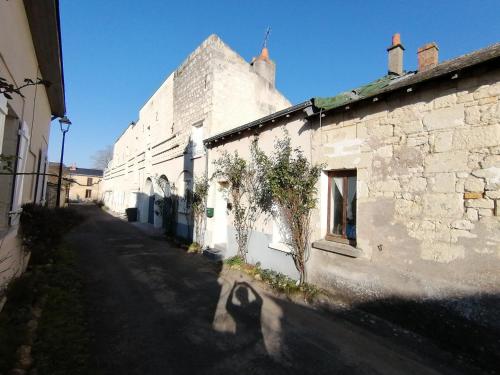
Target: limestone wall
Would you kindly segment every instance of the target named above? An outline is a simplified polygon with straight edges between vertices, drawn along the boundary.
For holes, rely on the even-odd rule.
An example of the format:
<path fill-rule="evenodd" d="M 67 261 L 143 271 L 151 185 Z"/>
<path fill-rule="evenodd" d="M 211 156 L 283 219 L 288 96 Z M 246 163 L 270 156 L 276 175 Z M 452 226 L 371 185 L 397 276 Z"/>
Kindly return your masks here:
<path fill-rule="evenodd" d="M 324 118 L 320 128 L 317 122 L 314 140 L 314 161 L 325 163 L 325 170 L 357 169 L 357 247 L 362 250 L 362 257 L 354 259 L 314 249 L 309 267 L 313 280 L 322 283 L 344 283 L 347 279 L 373 290 L 383 288 L 399 292 L 433 294 L 439 289 L 498 291 L 500 282 L 500 69 L 428 85 L 409 93 L 395 94 L 384 100 L 359 106 Z M 324 237 L 326 230 L 327 174 L 322 176 L 320 207 L 316 212 L 317 224 L 314 229 L 316 238 Z"/>
<path fill-rule="evenodd" d="M 146 221 L 148 206 L 145 202 L 152 193 L 148 180 L 155 182 L 156 177 L 165 176 L 168 180 L 174 193 L 181 198 L 180 207 L 184 207 L 185 187 L 191 188 L 196 177 L 204 175 L 206 163 L 203 150 L 202 139 L 228 128 L 238 126 L 287 106 L 288 102 L 275 88 L 264 84 L 264 80 L 250 69 L 250 64 L 225 44 L 215 35 L 211 35 L 187 57 L 185 61 L 167 79 L 145 104 L 140 111 L 138 120 L 129 126 L 115 143 L 113 159 L 109 168 L 105 171 L 102 190 L 105 202 L 112 210 L 122 212 L 128 207 L 135 205 L 140 209 L 140 221 Z M 188 225 L 186 212 L 179 212 L 178 222 L 184 226 Z M 155 225 L 161 225 L 161 221 L 155 217 Z M 154 186 L 154 193 L 157 194 L 158 187 Z"/>

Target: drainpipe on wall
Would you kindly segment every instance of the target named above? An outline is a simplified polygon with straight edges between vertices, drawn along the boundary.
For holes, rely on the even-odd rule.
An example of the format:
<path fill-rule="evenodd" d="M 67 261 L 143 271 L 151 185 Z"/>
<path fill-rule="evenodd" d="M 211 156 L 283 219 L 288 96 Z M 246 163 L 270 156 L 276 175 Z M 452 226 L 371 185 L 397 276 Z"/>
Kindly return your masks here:
<path fill-rule="evenodd" d="M 208 175 L 209 155 L 209 150 L 203 142 L 203 145 L 205 153 L 205 176 L 207 182 L 208 180 Z M 205 241 L 206 243 L 206 238 L 207 220 L 206 208 L 208 207 L 208 192 L 207 194 L 204 199 L 205 199 L 205 203 L 204 201 L 205 206 L 204 221 L 205 232 L 203 236 L 204 243 Z M 205 243 L 205 248 L 208 248 L 208 245 Z"/>

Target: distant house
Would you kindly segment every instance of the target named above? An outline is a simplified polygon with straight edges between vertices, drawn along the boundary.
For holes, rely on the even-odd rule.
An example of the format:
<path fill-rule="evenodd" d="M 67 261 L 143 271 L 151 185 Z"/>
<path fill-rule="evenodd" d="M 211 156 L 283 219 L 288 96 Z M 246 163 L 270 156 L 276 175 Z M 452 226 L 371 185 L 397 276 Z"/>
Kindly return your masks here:
<path fill-rule="evenodd" d="M 47 181 L 46 194 L 45 198 L 45 202 L 48 207 L 52 208 L 56 207 L 57 201 L 58 185 L 59 167 L 60 163 L 50 162 L 48 166 Z M 68 177 L 68 167 L 63 164 L 62 175 L 61 187 L 60 196 L 60 205 L 64 207 L 69 199 L 68 193 L 69 194 L 70 183 Z"/>
<path fill-rule="evenodd" d="M 0 1 L 0 76 L 3 82 L 20 87 L 30 80 L 41 78 L 50 82 L 50 86 L 32 85 L 21 89 L 22 96 L 14 92 L 8 96 L 0 95 L 0 152 L 2 160 L 9 159 L 13 162 L 10 167 L 3 160 L 0 169 L 9 171 L 10 175 L 0 175 L 0 301 L 1 290 L 10 279 L 24 271 L 27 261 L 17 236 L 19 220 L 22 204 L 29 202 L 44 203 L 46 185 L 47 155 L 50 122 L 53 118 L 65 116 L 65 104 L 63 70 L 58 2 L 53 0 L 26 0 L 22 1 Z"/>
<path fill-rule="evenodd" d="M 101 182 L 103 174 L 103 170 L 83 168 L 78 168 L 75 166 L 70 166 L 67 170 L 67 178 L 71 180 L 69 187 L 68 197 L 69 201 L 89 201 L 101 199 Z"/>

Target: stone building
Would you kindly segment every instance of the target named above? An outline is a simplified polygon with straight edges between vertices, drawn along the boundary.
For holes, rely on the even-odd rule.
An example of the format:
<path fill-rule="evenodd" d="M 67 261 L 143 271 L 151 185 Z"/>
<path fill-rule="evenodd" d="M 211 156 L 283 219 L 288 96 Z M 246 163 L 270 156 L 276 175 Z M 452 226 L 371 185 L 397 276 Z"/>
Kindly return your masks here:
<path fill-rule="evenodd" d="M 264 151 L 271 153 L 274 139 L 287 131 L 294 145 L 300 146 L 312 163 L 324 165 L 318 184 L 318 205 L 312 217 L 312 242 L 307 267 L 309 281 L 323 287 L 341 289 L 364 298 L 453 298 L 462 303 L 461 312 L 482 320 L 476 306 L 467 299 L 472 296 L 499 295 L 500 284 L 500 43 L 442 63 L 438 63 L 438 46 L 432 42 L 418 50 L 418 70 L 403 71 L 403 46 L 396 35 L 388 52 L 388 73 L 370 84 L 327 98 L 315 98 L 205 139 L 209 172 L 213 161 L 224 151 L 237 151 L 248 158 L 251 142 L 256 138 Z M 260 219 L 249 241 L 248 260 L 297 277 L 286 242 L 280 233 L 280 223 Z M 213 181 L 207 205 L 214 209 L 214 217 L 207 219 L 208 245 L 226 257 L 237 254 L 231 215 L 225 208 L 228 194 L 224 194 L 224 181 Z M 498 313 L 495 318 L 483 316 L 498 327 Z"/>
<path fill-rule="evenodd" d="M 68 194 L 68 198 L 70 202 L 87 202 L 101 199 L 101 183 L 103 172 L 102 170 L 96 169 L 82 168 L 71 165 L 67 170 L 67 178 L 71 181 Z"/>
<path fill-rule="evenodd" d="M 46 189 L 45 198 L 45 203 L 49 208 L 53 208 L 57 207 L 58 183 L 59 172 L 59 168 L 60 164 L 57 162 L 48 162 L 47 177 Z M 68 177 L 68 167 L 63 164 L 62 173 L 61 188 L 59 192 L 60 197 L 59 204 L 63 207 L 67 206 L 69 199 L 69 193 L 70 183 Z"/>
<path fill-rule="evenodd" d="M 270 60 L 267 48 L 263 49 L 261 54 L 249 64 L 215 35 L 208 38 L 171 74 L 139 111 L 139 119 L 130 124 L 114 145 L 113 159 L 104 173 L 102 190 L 105 203 L 112 211 L 123 212 L 126 208 L 137 207 L 139 221 L 152 223 L 156 227 L 163 227 L 182 237 L 192 238 L 192 224 L 189 217 L 189 192 L 192 188 L 194 175 L 205 175 L 205 164 L 203 139 L 259 117 L 272 113 L 289 106 L 289 102 L 275 87 L 275 63 Z M 160 205 L 159 201 L 166 196 L 168 204 Z M 162 217 L 169 217 L 168 224 Z"/>
<path fill-rule="evenodd" d="M 35 81 L 39 78 L 49 81 L 51 86 L 37 85 L 21 88 L 22 96 L 16 93 L 11 93 L 10 98 L 0 94 L 0 154 L 13 162 L 10 168 L 2 161 L 0 169 L 18 173 L 17 175 L 0 175 L 0 301 L 2 289 L 10 279 L 24 270 L 27 259 L 17 236 L 19 219 L 22 204 L 29 202 L 43 203 L 45 197 L 47 158 L 49 131 L 52 116 L 62 117 L 65 113 L 64 81 L 63 76 L 58 2 L 46 0 L 0 1 L 0 78 L 17 88 L 23 86 L 28 78 Z"/>

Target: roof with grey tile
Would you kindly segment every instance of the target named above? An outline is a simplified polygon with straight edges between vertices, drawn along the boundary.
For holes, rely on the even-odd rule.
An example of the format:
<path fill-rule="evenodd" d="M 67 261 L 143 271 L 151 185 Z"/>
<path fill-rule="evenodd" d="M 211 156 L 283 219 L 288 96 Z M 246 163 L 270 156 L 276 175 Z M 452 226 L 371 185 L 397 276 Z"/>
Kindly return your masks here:
<path fill-rule="evenodd" d="M 69 168 L 68 173 L 72 175 L 76 175 L 93 176 L 102 177 L 103 173 L 103 170 L 96 169 L 80 168 L 73 169 Z"/>

